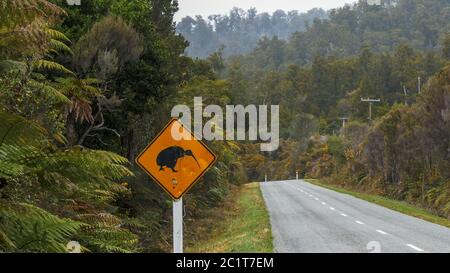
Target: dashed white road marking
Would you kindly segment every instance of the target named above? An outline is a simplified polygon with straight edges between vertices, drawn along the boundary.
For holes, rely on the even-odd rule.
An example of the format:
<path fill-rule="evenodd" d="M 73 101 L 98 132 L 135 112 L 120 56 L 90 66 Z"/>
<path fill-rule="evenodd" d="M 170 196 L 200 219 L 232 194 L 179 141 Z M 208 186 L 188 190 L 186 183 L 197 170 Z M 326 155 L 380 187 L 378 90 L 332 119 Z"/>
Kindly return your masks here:
<path fill-rule="evenodd" d="M 406 245 L 413 249 L 419 252 L 424 252 L 424 250 L 416 246 L 411 244 L 408 244 Z"/>
<path fill-rule="evenodd" d="M 424 250 L 412 244 L 407 244 L 407 246 L 419 252 L 424 252 Z M 312 198 L 313 198 L 317 201 L 320 201 L 320 199 L 301 189 L 298 189 L 298 190 Z M 384 235 L 388 235 L 388 233 L 382 230 L 378 229 L 376 229 L 376 233 L 377 232 Z M 355 221 L 355 222 L 360 225 L 364 225 L 364 223 L 358 220 Z M 348 215 L 344 213 L 340 213 L 341 216 L 345 217 L 349 216 Z M 333 207 L 329 207 L 330 210 L 335 211 L 335 208 Z M 321 202 L 322 205 L 326 205 L 326 202 Z"/>
<path fill-rule="evenodd" d="M 377 229 L 376 231 L 381 234 L 386 235 L 388 234 L 382 230 Z"/>

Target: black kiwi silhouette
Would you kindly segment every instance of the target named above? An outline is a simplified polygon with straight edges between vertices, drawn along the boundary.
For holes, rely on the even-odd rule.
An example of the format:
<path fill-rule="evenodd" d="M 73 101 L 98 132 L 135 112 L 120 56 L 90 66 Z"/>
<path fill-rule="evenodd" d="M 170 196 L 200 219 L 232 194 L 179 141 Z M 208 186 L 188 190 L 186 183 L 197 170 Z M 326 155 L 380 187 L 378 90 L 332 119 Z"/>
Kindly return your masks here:
<path fill-rule="evenodd" d="M 156 161 L 157 161 L 157 165 L 160 167 L 160 171 L 163 171 L 165 166 L 166 167 L 170 169 L 174 172 L 178 172 L 175 168 L 175 167 L 177 163 L 178 159 L 188 156 L 192 157 L 196 162 L 200 169 L 200 166 L 198 162 L 198 161 L 191 150 L 185 150 L 181 147 L 177 146 L 171 146 L 161 151 L 158 155 Z"/>

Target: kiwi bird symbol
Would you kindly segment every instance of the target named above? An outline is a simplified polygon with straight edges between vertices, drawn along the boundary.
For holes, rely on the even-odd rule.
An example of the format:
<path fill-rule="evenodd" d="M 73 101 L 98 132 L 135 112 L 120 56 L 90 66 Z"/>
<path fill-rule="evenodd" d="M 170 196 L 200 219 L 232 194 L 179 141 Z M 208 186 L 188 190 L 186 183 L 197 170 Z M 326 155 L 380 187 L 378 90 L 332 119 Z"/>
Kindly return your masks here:
<path fill-rule="evenodd" d="M 177 146 L 171 146 L 161 151 L 158 155 L 156 161 L 157 161 L 157 165 L 160 167 L 160 171 L 163 171 L 165 166 L 166 167 L 170 169 L 174 172 L 178 172 L 175 168 L 176 165 L 178 161 L 178 159 L 188 156 L 192 157 L 196 162 L 199 168 L 200 168 L 198 161 L 191 150 L 185 150 L 181 147 Z"/>

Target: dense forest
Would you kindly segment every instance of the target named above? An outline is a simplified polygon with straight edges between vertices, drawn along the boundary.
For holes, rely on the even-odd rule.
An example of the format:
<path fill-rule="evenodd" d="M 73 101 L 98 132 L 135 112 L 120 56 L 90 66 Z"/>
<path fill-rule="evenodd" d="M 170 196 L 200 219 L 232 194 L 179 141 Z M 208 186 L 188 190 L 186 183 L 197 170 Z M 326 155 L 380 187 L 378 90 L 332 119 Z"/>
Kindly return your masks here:
<path fill-rule="evenodd" d="M 252 181 L 286 179 L 299 171 L 302 177 L 313 178 L 413 203 L 444 217 L 450 216 L 450 1 L 416 0 L 383 1 L 383 5 L 369 5 L 364 1 L 326 12 L 318 9 L 305 13 L 276 11 L 273 15 L 235 9 L 225 16 L 186 18 L 177 25 L 172 20 L 178 9 L 177 0 L 83 0 L 81 6 L 68 6 L 65 0 L 2 0 L 0 11 L 0 252 L 67 252 L 67 242 L 79 241 L 84 252 L 169 252 L 170 248 L 172 202 L 154 182 L 133 163 L 139 152 L 151 141 L 170 118 L 170 109 L 178 103 L 192 105 L 194 96 L 202 96 L 205 104 L 227 105 L 268 104 L 280 105 L 281 147 L 273 153 L 260 152 L 258 142 L 213 141 L 207 143 L 218 157 L 218 162 L 185 197 L 186 223 L 195 223 L 202 211 L 221 204 L 232 186 Z M 373 120 L 368 120 L 368 105 L 361 98 L 381 99 L 373 107 Z M 195 240 L 199 235 L 189 228 L 185 231 Z M 344 127 L 341 118 L 349 119 Z"/>

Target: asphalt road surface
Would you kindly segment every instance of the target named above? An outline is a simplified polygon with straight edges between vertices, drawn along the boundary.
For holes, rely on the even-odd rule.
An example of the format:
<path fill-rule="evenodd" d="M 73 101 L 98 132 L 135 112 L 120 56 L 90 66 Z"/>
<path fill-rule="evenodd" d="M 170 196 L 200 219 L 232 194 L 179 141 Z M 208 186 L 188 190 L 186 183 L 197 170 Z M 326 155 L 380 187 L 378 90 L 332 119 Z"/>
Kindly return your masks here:
<path fill-rule="evenodd" d="M 450 229 L 379 206 L 357 198 L 320 187 L 300 180 L 261 183 L 261 188 L 270 216 L 274 241 L 275 251 L 282 253 L 404 253 L 420 253 L 425 252 L 450 253 Z"/>

